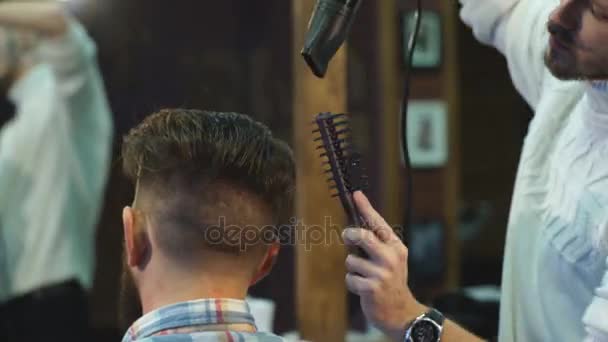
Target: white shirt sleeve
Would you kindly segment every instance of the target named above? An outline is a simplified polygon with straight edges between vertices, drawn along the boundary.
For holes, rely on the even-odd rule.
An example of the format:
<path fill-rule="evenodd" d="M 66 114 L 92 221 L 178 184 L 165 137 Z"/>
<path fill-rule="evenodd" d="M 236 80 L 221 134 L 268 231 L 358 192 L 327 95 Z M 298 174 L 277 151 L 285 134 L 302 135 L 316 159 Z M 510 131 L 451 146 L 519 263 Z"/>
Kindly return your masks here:
<path fill-rule="evenodd" d="M 55 99 L 56 89 L 51 77 L 52 73 L 48 66 L 41 65 L 32 70 L 20 84 L 28 94 L 28 100 L 20 102 L 15 117 L 4 126 L 0 132 L 0 214 L 2 220 L 0 230 L 0 274 L 3 278 L 0 282 L 0 302 L 11 298 L 38 286 L 44 285 L 46 280 L 56 280 L 57 272 L 51 267 L 37 267 L 41 258 L 49 258 L 49 254 L 44 252 L 51 234 L 66 232 L 57 228 L 66 223 L 57 217 L 66 209 L 64 198 L 67 192 L 71 168 L 74 164 L 71 158 L 71 131 L 67 113 Z"/>
<path fill-rule="evenodd" d="M 482 43 L 494 46 L 506 56 L 511 76 L 515 86 L 531 107 L 535 109 L 538 103 L 547 69 L 544 64 L 544 55 L 548 42 L 547 20 L 550 14 L 559 4 L 558 0 L 460 0 L 462 5 L 461 16 L 462 20 L 472 28 L 475 35 Z"/>
<path fill-rule="evenodd" d="M 0 301 L 50 283 L 72 278 L 78 279 L 85 288 L 91 288 L 93 277 L 95 228 L 101 205 L 111 157 L 112 135 L 112 118 L 96 59 L 94 43 L 78 22 L 71 20 L 67 31 L 63 36 L 43 41 L 37 51 L 37 64 L 22 77 L 11 89 L 11 97 L 17 108 L 15 117 L 0 130 L 0 215 L 2 221 L 0 267 L 0 275 L 11 281 L 3 286 L 0 279 Z"/>
<path fill-rule="evenodd" d="M 80 201 L 90 202 L 93 208 L 105 184 L 106 175 L 110 158 L 113 126 L 111 112 L 107 100 L 102 79 L 97 65 L 95 44 L 77 20 L 69 19 L 67 30 L 63 35 L 41 41 L 37 49 L 37 63 L 10 89 L 10 96 L 17 106 L 14 118 L 4 126 L 0 132 L 0 185 L 4 185 L 3 190 L 10 188 L 15 189 L 26 186 L 20 184 L 29 181 L 27 176 L 37 174 L 36 182 L 50 174 L 47 166 L 41 167 L 40 162 L 43 157 L 68 168 L 61 173 L 78 184 L 75 188 L 80 195 Z M 54 191 L 60 191 L 50 181 L 49 186 L 54 186 Z M 0 203 L 9 196 L 0 196 Z M 48 170 L 40 175 L 40 169 Z M 37 182 L 36 186 L 44 187 Z"/>
<path fill-rule="evenodd" d="M 37 159 L 32 150 L 35 145 L 39 153 L 50 153 L 54 144 L 55 136 L 60 135 L 71 139 L 75 146 L 86 148 L 90 147 L 101 152 L 91 154 L 90 148 L 83 155 L 84 159 L 105 160 L 105 156 L 94 157 L 100 154 L 107 154 L 108 146 L 112 130 L 111 116 L 101 77 L 98 71 L 95 45 L 78 22 L 70 18 L 66 34 L 42 41 L 37 49 L 38 57 L 37 63 L 11 88 L 10 95 L 17 107 L 15 118 L 5 125 L 0 133 L 0 137 L 2 141 L 0 159 L 7 160 L 22 165 Z"/>
<path fill-rule="evenodd" d="M 607 266 L 605 275 L 599 288 L 596 289 L 594 297 L 590 305 L 587 309 L 583 319 L 586 329 L 589 334 L 585 342 L 608 342 L 608 259 L 607 261 Z"/>
<path fill-rule="evenodd" d="M 52 68 L 60 86 L 60 90 L 64 96 L 73 96 L 83 85 L 86 81 L 91 68 L 97 69 L 96 60 L 96 48 L 94 43 L 80 23 L 73 19 L 69 18 L 67 30 L 63 35 L 43 40 L 37 50 L 40 63 L 49 64 Z"/>
<path fill-rule="evenodd" d="M 70 18 L 67 31 L 64 35 L 43 41 L 38 50 L 40 62 L 50 66 L 56 79 L 57 89 L 60 98 L 64 101 L 71 124 L 73 141 L 76 151 L 76 155 L 82 167 L 82 182 L 87 183 L 94 188 L 93 193 L 100 191 L 104 184 L 104 175 L 110 158 L 113 126 L 111 112 L 105 91 L 104 83 L 99 71 L 95 44 L 79 22 Z"/>

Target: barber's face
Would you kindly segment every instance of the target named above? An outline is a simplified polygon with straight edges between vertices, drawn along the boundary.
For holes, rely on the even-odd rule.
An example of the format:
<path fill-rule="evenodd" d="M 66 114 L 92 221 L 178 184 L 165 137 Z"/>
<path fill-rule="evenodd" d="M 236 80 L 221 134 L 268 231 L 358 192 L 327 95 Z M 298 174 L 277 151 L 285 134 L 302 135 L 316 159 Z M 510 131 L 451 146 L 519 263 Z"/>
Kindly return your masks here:
<path fill-rule="evenodd" d="M 559 7 L 554 10 L 549 18 L 548 29 L 550 33 L 549 47 L 546 53 L 545 60 L 547 66 L 557 78 L 568 80 L 573 79 L 589 79 L 593 80 L 608 79 L 608 0 L 561 0 Z"/>

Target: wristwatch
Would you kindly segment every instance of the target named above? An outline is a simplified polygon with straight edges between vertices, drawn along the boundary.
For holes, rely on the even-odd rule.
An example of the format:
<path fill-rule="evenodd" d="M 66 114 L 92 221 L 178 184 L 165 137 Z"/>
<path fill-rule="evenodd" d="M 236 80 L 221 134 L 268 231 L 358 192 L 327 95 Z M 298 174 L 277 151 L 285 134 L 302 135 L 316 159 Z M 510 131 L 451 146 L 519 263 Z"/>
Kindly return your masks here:
<path fill-rule="evenodd" d="M 437 342 L 441 341 L 441 335 L 443 328 L 444 318 L 443 314 L 435 309 L 431 309 L 428 312 L 416 318 L 408 327 L 405 334 L 404 342 Z"/>

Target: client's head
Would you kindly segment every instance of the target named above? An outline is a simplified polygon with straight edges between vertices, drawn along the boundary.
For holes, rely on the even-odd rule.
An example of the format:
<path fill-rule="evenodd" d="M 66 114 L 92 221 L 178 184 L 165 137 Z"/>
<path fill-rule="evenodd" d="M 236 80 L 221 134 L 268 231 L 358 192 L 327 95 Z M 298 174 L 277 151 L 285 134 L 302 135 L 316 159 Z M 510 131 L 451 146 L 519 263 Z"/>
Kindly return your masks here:
<path fill-rule="evenodd" d="M 244 298 L 249 286 L 265 276 L 270 270 L 277 255 L 279 244 L 275 228 L 290 216 L 294 188 L 295 168 L 291 151 L 285 143 L 273 137 L 268 128 L 244 115 L 180 109 L 167 109 L 151 115 L 125 137 L 122 148 L 123 167 L 126 174 L 136 185 L 133 205 L 123 210 L 124 239 L 123 308 L 123 324 L 129 324 L 141 314 L 171 303 L 203 298 Z"/>

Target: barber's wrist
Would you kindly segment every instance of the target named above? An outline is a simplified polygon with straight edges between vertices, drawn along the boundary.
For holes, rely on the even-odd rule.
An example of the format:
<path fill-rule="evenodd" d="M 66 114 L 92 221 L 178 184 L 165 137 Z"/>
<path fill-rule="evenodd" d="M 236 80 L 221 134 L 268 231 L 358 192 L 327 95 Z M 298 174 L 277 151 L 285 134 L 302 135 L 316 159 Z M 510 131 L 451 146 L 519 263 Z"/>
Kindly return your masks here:
<path fill-rule="evenodd" d="M 417 301 L 413 301 L 408 307 L 406 313 L 399 323 L 393 327 L 388 328 L 385 332 L 393 341 L 398 342 L 403 342 L 405 337 L 405 333 L 410 324 L 418 317 L 424 314 L 429 311 L 429 308 L 421 304 Z"/>

